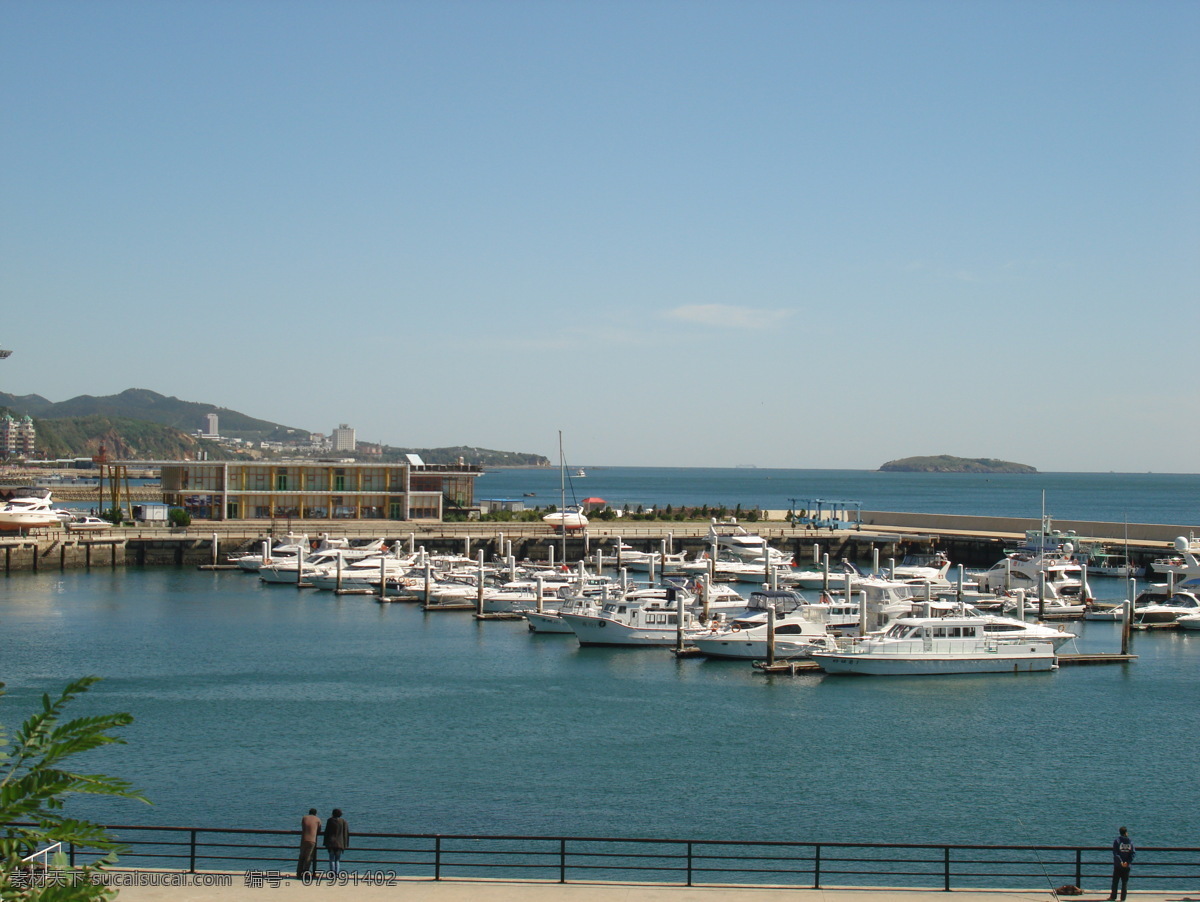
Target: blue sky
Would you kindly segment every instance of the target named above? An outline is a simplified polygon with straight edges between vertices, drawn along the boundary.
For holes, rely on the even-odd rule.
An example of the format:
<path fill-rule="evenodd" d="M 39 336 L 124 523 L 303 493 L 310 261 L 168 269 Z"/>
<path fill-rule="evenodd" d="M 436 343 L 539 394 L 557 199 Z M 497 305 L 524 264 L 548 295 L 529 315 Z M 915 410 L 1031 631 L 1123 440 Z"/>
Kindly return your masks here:
<path fill-rule="evenodd" d="M 873 468 L 893 457 L 943 453 L 1011 459 L 1051 471 L 1197 471 L 1200 412 L 1195 346 L 1200 308 L 1200 4 L 1193 2 L 653 2 L 11 2 L 0 5 L 0 345 L 15 351 L 0 367 L 0 390 L 58 400 L 141 387 L 324 433 L 346 421 L 362 439 L 418 448 L 462 444 L 556 455 L 560 428 L 571 460 L 582 464 Z"/>

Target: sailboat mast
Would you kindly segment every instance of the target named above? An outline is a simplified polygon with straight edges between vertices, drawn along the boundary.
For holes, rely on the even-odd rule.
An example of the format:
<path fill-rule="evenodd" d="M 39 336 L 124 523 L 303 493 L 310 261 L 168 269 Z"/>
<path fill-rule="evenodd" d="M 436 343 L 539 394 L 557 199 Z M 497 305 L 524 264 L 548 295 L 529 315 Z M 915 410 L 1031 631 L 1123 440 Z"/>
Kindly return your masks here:
<path fill-rule="evenodd" d="M 560 527 L 562 536 L 561 543 L 561 560 L 565 565 L 566 559 L 566 518 L 565 491 L 566 478 L 565 459 L 563 448 L 562 431 L 558 431 L 560 458 L 560 509 L 564 518 L 560 521 Z"/>

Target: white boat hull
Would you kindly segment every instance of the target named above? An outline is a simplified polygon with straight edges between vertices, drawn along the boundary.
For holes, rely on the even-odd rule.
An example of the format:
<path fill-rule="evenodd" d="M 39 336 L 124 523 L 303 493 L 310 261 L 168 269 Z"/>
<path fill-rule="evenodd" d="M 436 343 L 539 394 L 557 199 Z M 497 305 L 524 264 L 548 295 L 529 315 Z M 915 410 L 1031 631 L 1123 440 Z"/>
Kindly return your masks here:
<path fill-rule="evenodd" d="M 554 612 L 537 613 L 536 611 L 526 611 L 524 614 L 531 632 L 539 633 L 573 635 L 574 633 L 569 624 L 564 621 L 561 616 Z"/>
<path fill-rule="evenodd" d="M 768 657 L 766 639 L 745 639 L 734 636 L 691 638 L 689 643 L 699 649 L 701 653 L 709 657 L 737 659 L 764 660 Z M 775 657 L 782 659 L 809 657 L 814 651 L 823 650 L 829 646 L 817 639 L 785 640 L 777 638 L 775 644 Z"/>
<path fill-rule="evenodd" d="M 590 646 L 674 646 L 677 640 L 677 629 L 673 627 L 656 628 L 641 626 L 631 626 L 606 618 L 575 614 L 561 614 L 562 618 L 570 627 L 577 637 L 581 645 Z M 685 631 L 685 641 L 691 643 L 691 636 Z"/>
<path fill-rule="evenodd" d="M 1020 651 L 1012 651 L 937 655 L 933 654 L 849 653 L 815 653 L 811 656 L 829 673 L 875 675 L 939 675 L 981 673 L 1017 673 L 1049 671 L 1057 668 L 1057 659 L 1050 644 L 1037 643 L 1019 646 Z"/>

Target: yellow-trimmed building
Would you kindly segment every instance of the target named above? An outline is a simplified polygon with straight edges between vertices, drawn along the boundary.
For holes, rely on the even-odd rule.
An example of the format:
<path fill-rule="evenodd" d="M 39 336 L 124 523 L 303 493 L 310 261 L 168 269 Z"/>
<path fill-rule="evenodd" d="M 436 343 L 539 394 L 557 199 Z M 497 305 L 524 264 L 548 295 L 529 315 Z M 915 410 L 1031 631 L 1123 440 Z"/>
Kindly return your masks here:
<path fill-rule="evenodd" d="M 160 462 L 163 500 L 169 505 L 187 510 L 195 520 L 245 520 L 286 518 L 316 520 L 440 520 L 447 509 L 465 510 L 473 507 L 474 479 L 482 473 L 482 467 L 467 464 L 441 465 L 410 463 L 368 463 L 337 461 L 296 460 L 267 462 L 213 461 Z"/>

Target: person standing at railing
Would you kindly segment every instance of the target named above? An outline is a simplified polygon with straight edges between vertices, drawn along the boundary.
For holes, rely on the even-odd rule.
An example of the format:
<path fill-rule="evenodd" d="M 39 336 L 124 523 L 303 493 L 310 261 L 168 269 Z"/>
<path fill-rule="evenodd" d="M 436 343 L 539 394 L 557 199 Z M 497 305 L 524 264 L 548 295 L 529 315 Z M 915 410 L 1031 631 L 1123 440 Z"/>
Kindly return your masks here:
<path fill-rule="evenodd" d="M 327 851 L 330 873 L 335 876 L 341 873 L 340 862 L 341 856 L 349 844 L 349 837 L 348 826 L 342 815 L 341 809 L 335 808 L 325 826 L 324 833 L 324 845 Z"/>
<path fill-rule="evenodd" d="M 301 842 L 296 875 L 296 879 L 302 879 L 306 874 L 311 877 L 316 874 L 316 848 L 318 836 L 321 832 L 322 823 L 315 808 L 311 808 L 301 821 Z"/>
<path fill-rule="evenodd" d="M 1113 842 L 1112 848 L 1113 856 L 1113 871 L 1111 888 L 1108 902 L 1113 902 L 1117 901 L 1118 884 L 1120 887 L 1120 900 L 1126 900 L 1128 882 L 1131 866 L 1136 851 L 1132 842 L 1128 835 L 1127 827 L 1121 826 L 1117 837 Z"/>

